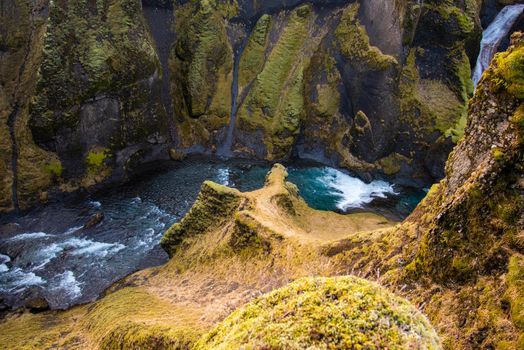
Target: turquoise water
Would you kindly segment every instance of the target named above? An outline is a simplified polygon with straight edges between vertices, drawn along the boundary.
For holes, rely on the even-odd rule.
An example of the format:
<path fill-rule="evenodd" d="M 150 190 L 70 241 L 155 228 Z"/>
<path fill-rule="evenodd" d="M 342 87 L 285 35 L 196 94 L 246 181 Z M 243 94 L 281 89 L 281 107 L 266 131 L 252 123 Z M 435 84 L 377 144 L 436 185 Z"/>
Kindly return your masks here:
<path fill-rule="evenodd" d="M 289 175 L 287 180 L 297 185 L 300 194 L 311 207 L 320 210 L 327 210 L 348 213 L 366 210 L 376 212 L 397 220 L 401 220 L 411 213 L 425 195 L 425 191 L 395 185 L 378 180 L 367 183 L 342 171 L 321 165 L 309 164 L 295 164 L 287 165 Z M 270 169 L 269 165 L 257 165 L 243 168 L 233 164 L 225 167 L 221 170 L 222 175 L 217 181 L 223 184 L 238 188 L 242 191 L 249 191 L 257 189 L 263 186 L 265 176 Z"/>

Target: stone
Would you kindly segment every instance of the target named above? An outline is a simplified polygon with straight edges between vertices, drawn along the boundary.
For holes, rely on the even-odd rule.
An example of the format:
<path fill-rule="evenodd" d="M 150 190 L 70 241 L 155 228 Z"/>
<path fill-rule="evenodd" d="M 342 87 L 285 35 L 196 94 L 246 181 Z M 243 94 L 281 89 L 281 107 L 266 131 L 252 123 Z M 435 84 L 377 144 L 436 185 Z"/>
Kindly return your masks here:
<path fill-rule="evenodd" d="M 43 297 L 35 297 L 26 301 L 25 306 L 28 309 L 33 313 L 37 313 L 49 310 L 50 307 L 48 301 Z"/>
<path fill-rule="evenodd" d="M 99 224 L 104 218 L 104 213 L 102 212 L 98 212 L 91 216 L 91 218 L 84 224 L 83 229 L 88 229 L 93 227 Z"/>
<path fill-rule="evenodd" d="M 175 150 L 177 149 L 171 148 L 169 151 L 169 155 L 172 161 L 181 161 L 185 159 L 187 155 L 185 153 Z"/>

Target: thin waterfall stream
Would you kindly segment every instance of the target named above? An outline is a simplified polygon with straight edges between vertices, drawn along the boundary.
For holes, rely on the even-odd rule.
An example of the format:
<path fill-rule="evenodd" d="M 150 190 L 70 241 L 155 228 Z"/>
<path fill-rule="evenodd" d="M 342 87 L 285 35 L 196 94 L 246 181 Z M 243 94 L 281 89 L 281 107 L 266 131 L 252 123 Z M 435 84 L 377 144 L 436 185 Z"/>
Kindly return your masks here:
<path fill-rule="evenodd" d="M 509 32 L 521 14 L 524 10 L 524 4 L 517 4 L 504 7 L 489 26 L 484 30 L 482 38 L 480 51 L 474 71 L 473 76 L 473 81 L 476 87 L 480 80 L 484 71 L 486 70 L 495 54 L 502 40 Z"/>
<path fill-rule="evenodd" d="M 225 139 L 216 152 L 219 156 L 230 157 L 233 155 L 232 149 L 234 132 L 238 107 L 238 74 L 241 57 L 244 49 L 248 41 L 249 35 L 247 35 L 235 46 L 234 53 L 233 78 L 232 82 L 231 91 L 231 104 L 230 119 Z"/>

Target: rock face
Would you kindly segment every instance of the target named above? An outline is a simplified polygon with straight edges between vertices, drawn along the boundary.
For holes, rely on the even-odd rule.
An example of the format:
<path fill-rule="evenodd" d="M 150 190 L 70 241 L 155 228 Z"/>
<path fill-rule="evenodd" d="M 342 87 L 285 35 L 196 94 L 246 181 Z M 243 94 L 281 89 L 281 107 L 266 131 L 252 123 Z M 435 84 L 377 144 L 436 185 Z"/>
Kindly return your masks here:
<path fill-rule="evenodd" d="M 521 349 L 524 345 L 523 304 L 524 248 L 523 244 L 524 220 L 523 154 L 524 38 L 520 33 L 513 35 L 513 42 L 508 51 L 497 55 L 482 80 L 470 104 L 469 116 L 464 137 L 451 154 L 446 166 L 446 177 L 438 185 L 434 185 L 427 196 L 411 216 L 398 228 L 368 241 L 364 252 L 355 240 L 339 242 L 326 251 L 328 255 L 338 255 L 342 266 L 368 271 L 383 271 L 383 282 L 399 285 L 414 285 L 410 299 L 427 304 L 424 310 L 439 333 L 446 334 L 443 341 L 446 348 L 482 349 L 501 348 Z"/>
<path fill-rule="evenodd" d="M 523 206 L 523 150 L 524 82 L 524 37 L 520 33 L 513 36 L 513 44 L 507 52 L 498 54 L 493 61 L 491 68 L 485 74 L 472 102 L 467 130 L 463 141 L 454 149 L 446 166 L 446 177 L 433 197 L 437 201 L 434 205 L 441 208 L 439 214 L 434 220 L 432 229 L 428 237 L 428 245 L 435 248 L 423 255 L 435 269 L 431 273 L 440 278 L 467 278 L 470 273 L 489 273 L 506 267 L 507 260 L 512 251 L 518 251 L 522 249 L 520 238 L 524 217 Z M 462 244 L 456 247 L 453 242 L 459 237 Z"/>
<path fill-rule="evenodd" d="M 167 156 L 168 135 L 166 113 L 160 101 L 160 66 L 151 37 L 146 28 L 139 2 L 132 0 L 108 0 L 96 2 L 75 1 L 31 2 L 8 1 L 2 7 L 0 58 L 2 62 L 0 76 L 2 84 L 0 110 L 2 114 L 2 162 L 0 172 L 3 181 L 0 192 L 0 210 L 8 210 L 16 206 L 26 208 L 37 200 L 42 192 L 57 184 L 66 191 L 89 186 L 105 180 L 122 178 L 140 162 Z"/>
<path fill-rule="evenodd" d="M 231 138 L 232 154 L 278 161 L 297 155 L 349 168 L 362 174 L 386 174 L 414 184 L 426 184 L 443 176 L 443 164 L 454 143 L 462 134 L 465 121 L 467 98 L 472 92 L 468 51 L 479 39 L 478 8 L 471 2 L 452 3 L 404 1 L 358 1 L 349 4 L 343 1 L 313 2 L 302 6 L 299 1 L 253 3 L 249 1 L 227 2 L 193 0 L 175 7 L 177 40 L 171 57 L 173 102 L 178 125 L 178 147 L 189 151 L 218 149 Z M 227 132 L 228 126 L 235 128 L 231 136 Z"/>
<path fill-rule="evenodd" d="M 48 188 L 52 183 L 54 174 L 49 170 L 57 168 L 58 158 L 51 153 L 43 150 L 35 145 L 27 125 L 29 118 L 29 107 L 30 97 L 34 94 L 39 63 L 42 55 L 42 43 L 45 33 L 46 1 L 29 2 L 21 1 L 5 1 L 0 8 L 0 145 L 1 149 L 0 174 L 0 210 L 11 210 L 20 206 L 24 207 L 29 201 L 38 198 L 38 191 Z"/>

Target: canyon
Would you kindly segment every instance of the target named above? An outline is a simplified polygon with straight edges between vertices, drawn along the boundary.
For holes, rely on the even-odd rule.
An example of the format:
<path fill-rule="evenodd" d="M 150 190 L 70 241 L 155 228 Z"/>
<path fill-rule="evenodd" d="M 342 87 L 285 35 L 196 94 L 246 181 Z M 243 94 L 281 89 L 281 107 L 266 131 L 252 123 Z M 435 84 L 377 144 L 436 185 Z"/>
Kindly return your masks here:
<path fill-rule="evenodd" d="M 326 1 L 180 0 L 3 0 L 0 7 L 0 275 L 0 344 L 10 349 L 299 349 L 303 348 L 486 349 L 519 349 L 524 347 L 524 166 L 523 162 L 524 38 L 524 5 L 521 1 L 385 0 Z"/>

